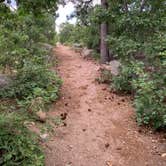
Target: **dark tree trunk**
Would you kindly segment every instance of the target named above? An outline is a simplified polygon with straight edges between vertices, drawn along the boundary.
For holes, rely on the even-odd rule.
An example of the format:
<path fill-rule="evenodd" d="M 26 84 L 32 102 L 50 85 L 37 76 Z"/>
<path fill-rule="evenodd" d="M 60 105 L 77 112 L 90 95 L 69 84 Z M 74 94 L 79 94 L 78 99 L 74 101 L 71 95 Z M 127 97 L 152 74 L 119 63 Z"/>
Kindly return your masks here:
<path fill-rule="evenodd" d="M 105 22 L 104 21 L 101 25 L 101 30 L 100 34 L 101 38 L 100 36 L 101 40 L 100 49 L 101 59 L 101 63 L 105 63 L 109 61 L 110 60 L 109 55 L 109 51 L 108 46 L 106 40 L 106 39 L 108 32 L 108 24 Z M 108 5 L 107 4 L 107 0 L 101 0 L 101 4 L 104 9 L 107 9 Z"/>
<path fill-rule="evenodd" d="M 128 5 L 126 0 L 124 2 L 124 9 L 127 14 L 128 11 Z"/>
<path fill-rule="evenodd" d="M 140 12 L 142 12 L 144 8 L 146 0 L 141 0 L 140 8 Z"/>

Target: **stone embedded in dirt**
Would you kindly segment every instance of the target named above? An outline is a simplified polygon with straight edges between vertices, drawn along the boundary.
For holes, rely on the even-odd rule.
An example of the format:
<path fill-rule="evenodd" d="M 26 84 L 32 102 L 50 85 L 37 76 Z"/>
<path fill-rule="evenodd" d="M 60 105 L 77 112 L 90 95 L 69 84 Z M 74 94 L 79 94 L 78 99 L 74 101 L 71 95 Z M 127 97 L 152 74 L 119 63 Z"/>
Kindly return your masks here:
<path fill-rule="evenodd" d="M 46 113 L 42 111 L 38 111 L 36 114 L 37 117 L 40 122 L 45 122 L 47 118 L 47 117 Z"/>
<path fill-rule="evenodd" d="M 121 63 L 119 61 L 115 60 L 112 61 L 111 60 L 109 64 L 111 68 L 111 73 L 116 76 L 117 75 L 119 74 L 119 69 L 121 65 Z"/>
<path fill-rule="evenodd" d="M 152 138 L 152 143 L 156 143 L 158 141 L 153 139 Z"/>
<path fill-rule="evenodd" d="M 84 59 L 89 58 L 91 57 L 93 50 L 91 49 L 83 48 L 83 51 L 82 49 L 81 55 L 82 55 Z"/>
<path fill-rule="evenodd" d="M 24 124 L 24 126 L 29 127 L 35 126 L 35 122 L 33 122 L 25 121 Z"/>
<path fill-rule="evenodd" d="M 106 166 L 113 166 L 112 162 L 111 161 L 107 161 L 106 164 Z"/>
<path fill-rule="evenodd" d="M 12 81 L 12 80 L 9 76 L 1 74 L 0 75 L 0 88 L 2 88 L 8 86 Z"/>
<path fill-rule="evenodd" d="M 69 163 L 64 166 L 72 166 L 72 162 L 69 162 Z"/>
<path fill-rule="evenodd" d="M 45 134 L 40 134 L 40 139 L 41 137 L 42 141 L 47 141 L 49 136 L 46 132 Z"/>
<path fill-rule="evenodd" d="M 160 155 L 162 156 L 160 157 L 166 158 L 166 153 L 164 153 Z"/>
<path fill-rule="evenodd" d="M 69 145 L 67 146 L 71 149 L 73 149 L 73 145 Z"/>
<path fill-rule="evenodd" d="M 100 72 L 105 71 L 110 72 L 113 76 L 117 76 L 119 73 L 119 69 L 121 65 L 121 63 L 119 61 L 115 60 L 112 61 L 111 60 L 109 64 L 105 64 L 101 65 L 101 68 L 100 66 L 99 71 L 102 71 Z"/>

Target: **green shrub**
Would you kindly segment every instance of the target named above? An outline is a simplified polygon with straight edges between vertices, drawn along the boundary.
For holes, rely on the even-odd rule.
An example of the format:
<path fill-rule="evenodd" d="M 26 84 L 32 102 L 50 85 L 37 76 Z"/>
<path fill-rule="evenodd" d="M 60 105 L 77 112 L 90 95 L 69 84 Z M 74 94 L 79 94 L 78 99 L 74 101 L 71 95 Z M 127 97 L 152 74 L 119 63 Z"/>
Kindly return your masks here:
<path fill-rule="evenodd" d="M 133 72 L 132 74 L 132 68 L 128 66 L 122 66 L 120 70 L 120 74 L 118 76 L 114 76 L 112 77 L 112 81 L 111 88 L 112 88 L 120 92 L 131 93 L 132 89 L 131 86 L 132 76 Z"/>
<path fill-rule="evenodd" d="M 16 98 L 20 100 L 32 99 L 37 97 L 41 97 L 44 99 L 45 103 L 48 103 L 52 101 L 55 101 L 58 97 L 59 88 L 61 84 L 61 80 L 60 79 L 55 73 L 44 67 L 40 65 L 41 66 L 37 65 L 29 64 L 28 65 L 24 65 L 26 66 L 20 70 L 16 77 L 11 84 L 7 87 L 3 89 L 0 89 L 0 97 L 3 98 Z"/>
<path fill-rule="evenodd" d="M 155 129 L 159 128 L 164 127 L 166 126 L 166 89 L 165 85 L 166 81 L 166 77 L 164 73 L 164 70 L 161 69 L 154 72 L 150 71 L 147 71 L 147 69 L 143 62 L 134 61 L 129 63 L 127 64 L 129 65 L 122 65 L 119 75 L 112 78 L 112 82 L 111 87 L 118 91 L 130 93 L 134 94 L 134 105 L 136 110 L 137 120 L 139 124 L 144 124 L 148 125 L 151 124 Z M 159 66 L 156 67 L 159 68 Z"/>
<path fill-rule="evenodd" d="M 135 94 L 135 98 L 134 103 L 136 110 L 137 116 L 137 120 L 139 124 L 149 124 L 153 125 L 156 129 L 161 127 L 165 127 L 166 125 L 166 100 L 165 102 L 166 96 L 166 89 L 165 85 L 166 81 L 163 74 L 161 73 L 164 71 L 160 70 L 155 72 L 149 72 L 143 71 L 142 68 L 139 72 L 137 79 L 133 79 L 132 82 L 132 86 L 136 93 Z M 163 77 L 160 76 L 162 75 Z"/>
<path fill-rule="evenodd" d="M 5 166 L 12 166 L 16 165 L 27 166 L 44 166 L 44 156 L 42 151 L 39 147 L 37 143 L 37 138 L 25 127 L 24 126 L 22 119 L 18 117 L 18 115 L 9 114 L 7 115 L 2 115 L 1 113 L 0 118 L 0 165 Z"/>

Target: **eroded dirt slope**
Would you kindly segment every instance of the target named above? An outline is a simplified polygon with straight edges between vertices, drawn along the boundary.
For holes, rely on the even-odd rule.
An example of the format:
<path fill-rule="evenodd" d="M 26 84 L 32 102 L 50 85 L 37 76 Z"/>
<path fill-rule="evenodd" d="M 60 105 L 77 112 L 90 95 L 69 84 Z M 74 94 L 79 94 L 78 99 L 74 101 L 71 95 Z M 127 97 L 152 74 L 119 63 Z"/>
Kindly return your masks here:
<path fill-rule="evenodd" d="M 98 73 L 99 65 L 91 61 L 88 61 L 82 58 L 69 48 L 64 46 L 60 46 L 55 49 L 55 53 L 59 60 L 59 72 L 64 81 L 62 89 L 62 98 L 57 102 L 49 113 L 49 117 L 55 117 L 63 113 L 67 113 L 66 126 L 57 128 L 55 135 L 50 141 L 46 143 L 46 166 L 162 166 L 166 165 L 166 160 L 161 155 L 166 149 L 166 145 L 158 136 L 151 133 L 144 133 L 136 124 L 134 118 L 134 112 L 129 98 L 125 96 L 119 96 L 108 91 L 106 85 L 98 84 L 95 80 Z"/>

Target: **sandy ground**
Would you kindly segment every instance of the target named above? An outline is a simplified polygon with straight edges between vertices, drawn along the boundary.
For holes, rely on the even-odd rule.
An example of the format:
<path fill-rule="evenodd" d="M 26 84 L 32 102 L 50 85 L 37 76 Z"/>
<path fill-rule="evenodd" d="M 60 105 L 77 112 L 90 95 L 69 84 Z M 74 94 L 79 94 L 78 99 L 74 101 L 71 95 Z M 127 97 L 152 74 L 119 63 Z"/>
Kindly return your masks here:
<path fill-rule="evenodd" d="M 146 131 L 140 127 L 138 127 L 135 121 L 134 111 L 129 97 L 125 96 L 119 96 L 108 91 L 108 86 L 103 84 L 98 84 L 95 80 L 98 75 L 99 64 L 89 60 L 90 61 L 85 60 L 69 48 L 64 46 L 55 47 L 55 53 L 59 60 L 59 65 L 58 70 L 64 82 L 62 89 L 61 99 L 57 102 L 49 113 L 49 117 L 55 117 L 63 113 L 67 113 L 67 117 L 65 121 L 66 126 L 57 128 L 54 137 L 46 143 L 47 145 L 45 149 L 46 157 L 46 166 L 166 166 L 166 158 L 161 156 L 162 154 L 166 152 L 166 143 L 163 137 Z"/>

